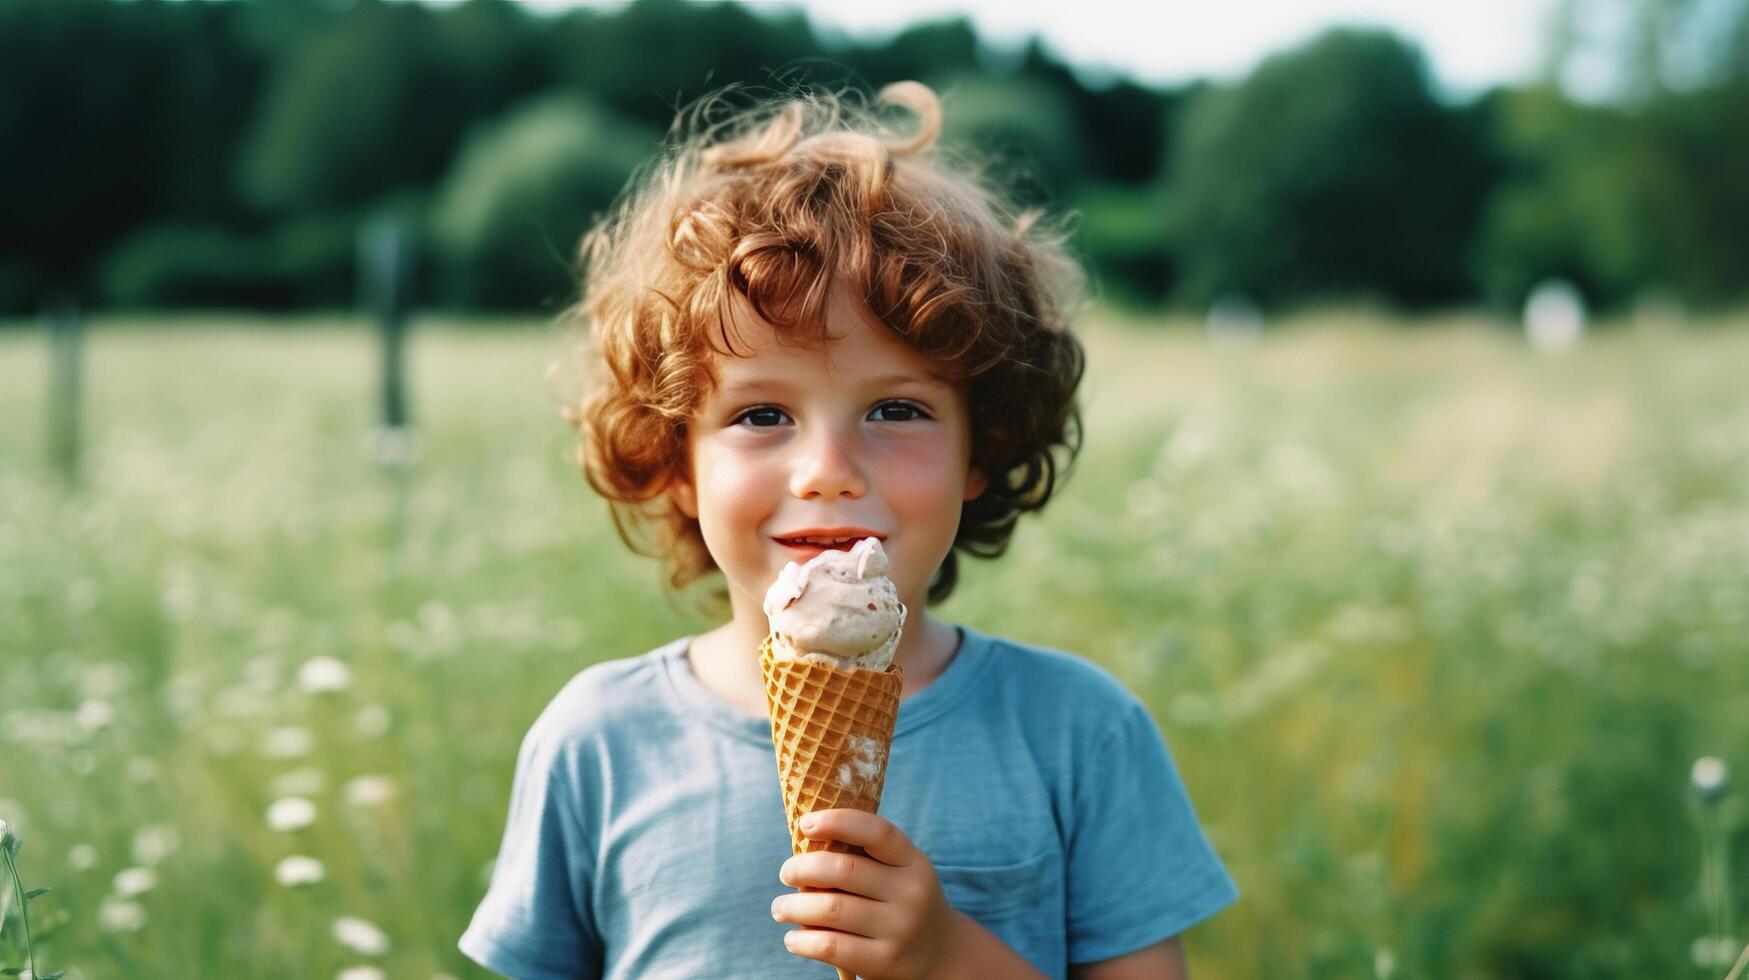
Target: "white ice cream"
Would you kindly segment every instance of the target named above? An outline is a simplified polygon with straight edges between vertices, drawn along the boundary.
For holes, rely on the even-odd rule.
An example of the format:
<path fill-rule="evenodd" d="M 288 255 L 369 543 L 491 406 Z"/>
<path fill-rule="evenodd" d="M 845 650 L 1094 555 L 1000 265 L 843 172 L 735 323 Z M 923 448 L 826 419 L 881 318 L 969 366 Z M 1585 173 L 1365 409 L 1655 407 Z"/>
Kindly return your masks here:
<path fill-rule="evenodd" d="M 878 539 L 868 536 L 846 551 L 826 550 L 803 564 L 788 563 L 767 593 L 762 607 L 769 620 L 773 655 L 779 658 L 807 659 L 842 668 L 859 667 L 884 671 L 892 662 L 907 613 L 889 577 L 890 565 Z"/>
<path fill-rule="evenodd" d="M 879 740 L 857 735 L 849 735 L 847 744 L 851 751 L 849 759 L 838 767 L 836 774 L 838 784 L 851 793 L 861 795 L 869 785 L 882 778 L 887 755 L 885 743 Z"/>

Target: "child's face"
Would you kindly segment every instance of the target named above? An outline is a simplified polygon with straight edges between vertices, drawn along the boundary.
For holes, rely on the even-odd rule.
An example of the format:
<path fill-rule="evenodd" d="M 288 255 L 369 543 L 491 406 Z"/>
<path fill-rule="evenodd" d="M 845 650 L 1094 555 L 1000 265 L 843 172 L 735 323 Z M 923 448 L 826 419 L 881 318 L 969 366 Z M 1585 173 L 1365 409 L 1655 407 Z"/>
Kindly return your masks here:
<path fill-rule="evenodd" d="M 785 544 L 781 538 L 812 529 L 858 529 L 881 538 L 901 600 L 920 612 L 932 574 L 952 547 L 963 503 L 982 492 L 986 481 L 970 468 L 970 426 L 965 387 L 934 376 L 935 363 L 912 350 L 842 288 L 836 288 L 828 308 L 829 339 L 824 350 L 780 345 L 772 327 L 741 302 L 734 325 L 736 350 L 750 357 L 712 355 L 717 385 L 696 409 L 687 426 L 692 479 L 674 486 L 671 496 L 684 513 L 698 520 L 709 552 L 726 576 L 736 617 L 761 617 L 763 594 L 788 561 L 804 561 L 820 550 Z"/>

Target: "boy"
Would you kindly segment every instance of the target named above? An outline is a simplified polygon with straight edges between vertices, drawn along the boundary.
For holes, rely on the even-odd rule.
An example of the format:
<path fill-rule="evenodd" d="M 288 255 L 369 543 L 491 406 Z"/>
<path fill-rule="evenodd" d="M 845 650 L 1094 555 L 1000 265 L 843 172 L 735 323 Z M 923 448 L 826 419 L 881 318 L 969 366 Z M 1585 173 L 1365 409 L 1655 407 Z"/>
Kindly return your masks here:
<path fill-rule="evenodd" d="M 688 136 L 585 242 L 586 290 L 576 312 L 593 337 L 595 378 L 581 409 L 567 413 L 583 434 L 582 466 L 630 547 L 664 559 L 673 587 L 719 573 L 730 620 L 719 628 L 578 673 L 534 723 L 520 750 L 508 822 L 489 890 L 459 946 L 483 965 L 512 977 L 813 977 L 830 964 L 863 977 L 1184 977 L 1178 933 L 1235 900 L 1238 892 L 1202 833 L 1167 750 L 1144 706 L 1109 673 L 1076 655 L 1012 642 L 930 615 L 956 581 L 957 550 L 988 558 L 1002 553 L 1021 513 L 1043 507 L 1081 439 L 1074 399 L 1084 358 L 1068 327 L 1075 268 L 1060 246 L 929 150 L 941 124 L 936 97 L 919 83 L 897 83 L 879 95 L 918 114 L 918 133 L 898 139 L 831 96 L 805 96 Z M 760 601 L 785 564 L 870 536 L 880 539 L 909 618 L 895 657 L 904 682 L 880 815 L 836 809 L 813 814 L 809 837 L 858 845 L 866 854 L 790 853 L 756 651 L 769 628 Z"/>

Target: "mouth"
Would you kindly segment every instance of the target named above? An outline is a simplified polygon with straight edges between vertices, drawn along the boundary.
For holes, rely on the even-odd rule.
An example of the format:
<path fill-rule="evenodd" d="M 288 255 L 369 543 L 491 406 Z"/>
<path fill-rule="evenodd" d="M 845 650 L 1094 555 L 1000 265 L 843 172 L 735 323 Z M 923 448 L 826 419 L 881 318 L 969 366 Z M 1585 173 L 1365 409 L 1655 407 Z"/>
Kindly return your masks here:
<path fill-rule="evenodd" d="M 834 534 L 802 535 L 787 537 L 773 537 L 774 541 L 795 555 L 811 557 L 829 550 L 848 551 L 858 542 L 868 537 L 874 537 L 885 542 L 882 536 L 870 533 L 856 533 L 852 534 Z"/>
<path fill-rule="evenodd" d="M 778 543 L 787 551 L 794 555 L 810 558 L 829 550 L 848 551 L 851 545 L 829 546 L 780 540 Z"/>

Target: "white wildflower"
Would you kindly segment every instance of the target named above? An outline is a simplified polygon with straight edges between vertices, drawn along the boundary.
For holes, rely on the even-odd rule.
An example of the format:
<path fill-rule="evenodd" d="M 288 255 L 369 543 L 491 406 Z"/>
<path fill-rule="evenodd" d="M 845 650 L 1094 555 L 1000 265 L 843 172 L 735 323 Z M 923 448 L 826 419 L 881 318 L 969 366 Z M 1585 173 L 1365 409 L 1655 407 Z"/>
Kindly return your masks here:
<path fill-rule="evenodd" d="M 350 687 L 352 680 L 351 670 L 345 663 L 331 656 L 318 656 L 303 663 L 298 672 L 298 686 L 307 693 L 330 693 L 343 691 Z"/>
<path fill-rule="evenodd" d="M 1523 316 L 1525 334 L 1534 347 L 1547 351 L 1558 351 L 1573 347 L 1581 338 L 1585 330 L 1586 314 L 1584 299 L 1573 284 L 1564 280 L 1551 279 L 1540 282 L 1532 291 L 1525 304 Z"/>
<path fill-rule="evenodd" d="M 27 745 L 46 746 L 71 746 L 83 741 L 86 733 L 79 729 L 74 712 L 39 708 L 19 708 L 0 713 L 0 737 Z"/>
<path fill-rule="evenodd" d="M 180 846 L 180 834 L 174 826 L 167 824 L 155 824 L 140 828 L 135 834 L 132 846 L 132 856 L 139 865 L 157 865 L 167 856 L 175 852 Z"/>
<path fill-rule="evenodd" d="M 270 730 L 263 741 L 261 751 L 265 757 L 282 759 L 301 757 L 311 753 L 314 743 L 314 737 L 308 729 L 300 726 L 284 726 Z"/>
<path fill-rule="evenodd" d="M 122 870 L 115 875 L 113 882 L 113 889 L 116 896 L 123 898 L 132 898 L 152 890 L 157 884 L 157 872 L 145 867 L 131 867 Z"/>
<path fill-rule="evenodd" d="M 429 600 L 422 604 L 416 614 L 419 624 L 427 633 L 438 634 L 445 633 L 455 628 L 456 618 L 452 610 L 444 603 L 434 600 Z"/>
<path fill-rule="evenodd" d="M 375 925 L 363 919 L 354 917 L 341 917 L 333 922 L 331 930 L 333 938 L 341 944 L 362 955 L 381 956 L 390 949 L 390 938 Z"/>
<path fill-rule="evenodd" d="M 299 830 L 310 826 L 316 818 L 317 809 L 314 803 L 307 798 L 295 796 L 289 796 L 277 800 L 270 805 L 266 814 L 266 820 L 269 827 L 275 831 L 288 832 Z"/>
<path fill-rule="evenodd" d="M 275 879 L 280 885 L 290 888 L 317 883 L 325 878 L 325 868 L 321 861 L 315 858 L 303 855 L 293 855 L 280 861 L 275 869 Z"/>
<path fill-rule="evenodd" d="M 367 807 L 383 804 L 393 798 L 395 791 L 394 784 L 388 777 L 374 774 L 359 776 L 349 781 L 345 788 L 345 799 L 348 804 L 355 807 Z"/>
<path fill-rule="evenodd" d="M 109 701 L 98 698 L 90 698 L 82 702 L 75 716 L 76 723 L 87 732 L 93 732 L 110 726 L 114 719 L 114 709 Z"/>
<path fill-rule="evenodd" d="M 99 859 L 98 853 L 94 847 L 87 843 L 79 843 L 69 849 L 67 860 L 68 865 L 75 870 L 87 870 L 96 865 Z"/>
<path fill-rule="evenodd" d="M 135 902 L 111 896 L 102 900 L 97 915 L 99 928 L 108 932 L 136 932 L 143 928 L 146 922 L 146 913 L 143 907 Z"/>
<path fill-rule="evenodd" d="M 1691 784 L 1695 792 L 1705 800 L 1711 801 L 1723 795 L 1728 785 L 1728 769 L 1723 760 L 1713 756 L 1705 756 L 1696 760 L 1691 767 Z"/>
<path fill-rule="evenodd" d="M 373 966 L 364 965 L 344 968 L 336 976 L 336 980 L 385 980 L 385 973 L 380 969 Z"/>

